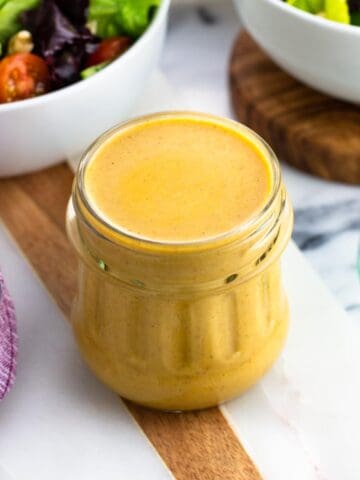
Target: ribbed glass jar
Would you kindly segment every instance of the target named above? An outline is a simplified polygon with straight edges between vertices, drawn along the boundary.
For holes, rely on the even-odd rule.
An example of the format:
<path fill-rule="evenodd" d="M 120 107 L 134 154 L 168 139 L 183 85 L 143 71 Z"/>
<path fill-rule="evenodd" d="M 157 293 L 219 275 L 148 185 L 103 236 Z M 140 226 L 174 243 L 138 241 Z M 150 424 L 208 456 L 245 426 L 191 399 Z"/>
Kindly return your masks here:
<path fill-rule="evenodd" d="M 241 129 L 266 152 L 272 170 L 273 186 L 267 202 L 262 211 L 245 223 L 221 236 L 194 242 L 160 242 L 147 240 L 116 228 L 97 215 L 88 201 L 84 176 L 87 164 L 99 146 L 124 126 L 119 126 L 99 138 L 83 157 L 76 178 L 67 216 L 68 234 L 80 257 L 78 289 L 72 312 L 72 322 L 77 341 L 83 356 L 91 368 L 102 381 L 125 398 L 146 406 L 167 410 L 185 410 L 203 408 L 218 404 L 241 393 L 257 381 L 272 364 L 281 351 L 286 336 L 288 321 L 288 305 L 281 281 L 280 257 L 290 237 L 292 229 L 292 211 L 282 180 L 278 162 L 270 148 L 255 134 L 243 126 L 228 120 L 221 120 L 228 127 Z"/>

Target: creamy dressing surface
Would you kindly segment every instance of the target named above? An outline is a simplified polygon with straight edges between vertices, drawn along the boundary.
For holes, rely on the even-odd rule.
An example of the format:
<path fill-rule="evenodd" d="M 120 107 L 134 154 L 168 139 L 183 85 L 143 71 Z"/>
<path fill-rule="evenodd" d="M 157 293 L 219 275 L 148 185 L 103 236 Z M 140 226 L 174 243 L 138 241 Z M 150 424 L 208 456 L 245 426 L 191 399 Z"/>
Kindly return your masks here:
<path fill-rule="evenodd" d="M 88 198 L 93 209 L 109 223 L 134 235 L 161 241 L 195 241 L 224 234 L 247 220 L 263 207 L 270 194 L 272 183 L 271 173 L 268 160 L 258 146 L 239 132 L 205 120 L 178 119 L 154 120 L 130 127 L 114 135 L 97 150 L 86 169 L 85 184 Z"/>

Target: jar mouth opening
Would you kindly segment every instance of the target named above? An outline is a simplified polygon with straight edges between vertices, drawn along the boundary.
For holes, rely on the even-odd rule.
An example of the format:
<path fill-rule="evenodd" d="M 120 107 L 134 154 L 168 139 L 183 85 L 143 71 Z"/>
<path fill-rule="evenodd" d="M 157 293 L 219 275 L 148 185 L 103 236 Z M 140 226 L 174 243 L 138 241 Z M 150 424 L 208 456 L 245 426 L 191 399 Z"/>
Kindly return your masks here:
<path fill-rule="evenodd" d="M 236 121 L 204 113 L 189 111 L 167 111 L 138 117 L 121 123 L 108 130 L 99 137 L 95 141 L 85 152 L 81 158 L 78 169 L 73 195 L 74 205 L 80 201 L 87 214 L 87 223 L 93 226 L 101 226 L 102 235 L 112 242 L 115 235 L 119 240 L 115 243 L 134 243 L 138 246 L 153 248 L 184 250 L 195 248 L 204 248 L 224 244 L 248 231 L 250 235 L 271 209 L 280 191 L 282 181 L 280 167 L 277 157 L 271 148 L 256 132 Z M 170 119 L 191 119 L 207 121 L 226 127 L 232 130 L 245 135 L 250 139 L 264 152 L 269 163 L 272 178 L 271 189 L 265 204 L 245 221 L 223 233 L 197 239 L 185 240 L 165 240 L 150 238 L 130 231 L 112 223 L 98 212 L 95 209 L 87 195 L 85 184 L 85 176 L 86 168 L 96 152 L 107 140 L 120 131 L 153 120 L 166 120 Z M 109 232 L 108 236 L 103 232 Z"/>

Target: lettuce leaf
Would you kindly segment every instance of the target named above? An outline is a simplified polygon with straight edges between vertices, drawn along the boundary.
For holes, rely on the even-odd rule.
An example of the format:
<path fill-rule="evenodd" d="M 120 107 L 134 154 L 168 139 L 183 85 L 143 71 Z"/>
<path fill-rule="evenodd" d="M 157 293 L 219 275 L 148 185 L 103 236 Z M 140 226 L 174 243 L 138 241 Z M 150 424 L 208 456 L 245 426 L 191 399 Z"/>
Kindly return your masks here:
<path fill-rule="evenodd" d="M 337 22 L 346 24 L 350 24 L 350 14 L 348 5 L 346 0 L 325 0 L 325 15 L 327 19 Z"/>
<path fill-rule="evenodd" d="M 33 10 L 27 11 L 22 14 L 21 19 L 23 26 L 32 33 L 35 45 L 34 52 L 44 58 L 49 68 L 51 75 L 54 88 L 59 88 L 70 84 L 80 80 L 80 73 L 84 68 L 88 55 L 94 51 L 99 43 L 99 39 L 91 34 L 90 32 L 84 25 L 76 26 L 63 14 L 55 0 L 42 0 L 40 6 Z"/>
<path fill-rule="evenodd" d="M 350 11 L 353 15 L 352 5 L 356 4 L 360 0 L 290 0 L 285 0 L 288 4 L 312 14 L 320 14 L 330 20 L 345 24 L 349 24 L 351 21 L 356 22 L 356 16 L 350 17 Z"/>
<path fill-rule="evenodd" d="M 83 70 L 80 74 L 80 75 L 82 79 L 86 79 L 92 76 L 96 73 L 97 73 L 106 67 L 111 62 L 106 61 L 106 62 L 101 63 L 94 66 L 89 67 Z"/>
<path fill-rule="evenodd" d="M 325 0 L 308 0 L 309 2 L 310 8 L 312 9 L 313 13 L 318 13 L 323 11 L 324 10 Z"/>
<path fill-rule="evenodd" d="M 351 24 L 356 26 L 360 26 L 360 12 L 355 12 L 351 13 Z"/>
<path fill-rule="evenodd" d="M 120 7 L 121 0 L 90 0 L 90 4 L 89 9 L 88 18 L 91 24 L 96 26 L 95 27 L 96 34 L 103 38 L 115 36 L 123 33 L 115 18 L 118 11 Z"/>
<path fill-rule="evenodd" d="M 295 7 L 305 11 L 309 13 L 317 14 L 324 10 L 324 4 L 325 0 L 287 0 L 287 3 Z"/>
<path fill-rule="evenodd" d="M 64 15 L 75 25 L 85 25 L 87 18 L 87 10 L 89 6 L 89 0 L 56 0 L 56 3 Z"/>
<path fill-rule="evenodd" d="M 140 36 L 145 31 L 152 19 L 159 4 L 159 1 L 151 0 L 124 0 L 122 8 L 119 10 L 117 18 L 120 25 L 125 33 L 131 36 L 136 37 Z"/>
<path fill-rule="evenodd" d="M 90 0 L 89 13 L 89 21 L 96 25 L 96 34 L 103 38 L 124 34 L 136 38 L 142 35 L 150 23 L 157 8 L 161 0 Z"/>
<path fill-rule="evenodd" d="M 351 19 L 351 24 L 353 25 L 360 26 L 360 0 L 350 0 L 348 1 Z"/>
<path fill-rule="evenodd" d="M 38 5 L 40 0 L 0 0 L 0 43 L 3 44 L 13 35 L 21 29 L 21 25 L 19 21 L 19 17 L 21 13 Z"/>

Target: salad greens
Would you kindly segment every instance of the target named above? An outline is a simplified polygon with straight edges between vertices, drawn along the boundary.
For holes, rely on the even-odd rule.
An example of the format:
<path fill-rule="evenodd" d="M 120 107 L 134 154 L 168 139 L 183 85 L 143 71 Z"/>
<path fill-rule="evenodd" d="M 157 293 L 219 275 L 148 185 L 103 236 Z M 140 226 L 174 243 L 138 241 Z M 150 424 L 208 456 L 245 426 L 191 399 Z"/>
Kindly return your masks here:
<path fill-rule="evenodd" d="M 90 22 L 94 22 L 96 33 L 104 38 L 122 34 L 125 34 L 134 37 L 138 37 L 144 32 L 152 18 L 155 11 L 161 0 L 90 0 L 89 13 L 89 18 Z"/>
<path fill-rule="evenodd" d="M 305 11 L 309 13 L 320 15 L 328 19 L 339 23 L 356 25 L 360 26 L 360 0 L 284 0 L 288 4 Z"/>
<path fill-rule="evenodd" d="M 52 82 L 55 88 L 59 88 L 73 82 L 77 81 L 84 64 L 87 55 L 94 52 L 100 40 L 93 36 L 87 28 L 83 26 L 76 28 L 62 12 L 57 4 L 54 0 L 43 0 L 38 8 L 23 13 L 21 17 L 22 24 L 25 29 L 31 32 L 35 43 L 34 53 L 44 58 L 50 69 Z"/>
<path fill-rule="evenodd" d="M 352 25 L 360 26 L 360 0 L 348 0 L 350 12 L 351 22 Z"/>
<path fill-rule="evenodd" d="M 50 90 L 58 89 L 95 74 L 128 49 L 136 39 L 142 35 L 149 25 L 161 0 L 0 0 L 0 103 L 23 99 L 38 95 Z M 14 78 L 18 80 L 14 88 Z"/>
<path fill-rule="evenodd" d="M 38 4 L 40 0 L 0 0 L 0 56 L 1 54 L 2 47 L 9 37 L 19 31 L 21 27 L 19 20 L 19 15 L 25 10 L 33 8 Z"/>
<path fill-rule="evenodd" d="M 77 26 L 86 24 L 87 18 L 87 11 L 89 3 L 89 0 L 57 0 L 56 2 L 58 6 L 62 12 L 73 24 Z"/>
<path fill-rule="evenodd" d="M 147 27 L 153 16 L 159 3 L 159 1 L 154 2 L 154 0 L 124 0 L 122 9 L 119 12 L 118 19 L 118 23 L 123 29 L 125 34 L 136 37 L 142 35 Z"/>
<path fill-rule="evenodd" d="M 310 13 L 317 13 L 321 11 L 323 6 L 323 0 L 288 0 L 287 3 L 302 10 L 306 11 Z"/>
<path fill-rule="evenodd" d="M 350 24 L 350 14 L 349 7 L 346 0 L 331 0 L 333 1 L 326 0 L 325 3 L 325 17 L 331 20 L 346 24 Z"/>
<path fill-rule="evenodd" d="M 104 68 L 110 63 L 108 62 L 104 62 L 97 65 L 92 66 L 85 69 L 80 74 L 82 79 L 86 79 L 102 70 Z"/>

